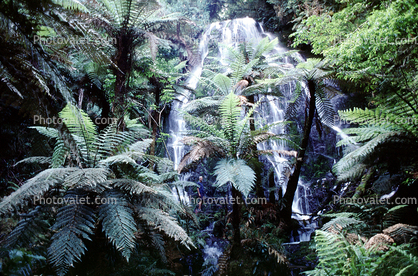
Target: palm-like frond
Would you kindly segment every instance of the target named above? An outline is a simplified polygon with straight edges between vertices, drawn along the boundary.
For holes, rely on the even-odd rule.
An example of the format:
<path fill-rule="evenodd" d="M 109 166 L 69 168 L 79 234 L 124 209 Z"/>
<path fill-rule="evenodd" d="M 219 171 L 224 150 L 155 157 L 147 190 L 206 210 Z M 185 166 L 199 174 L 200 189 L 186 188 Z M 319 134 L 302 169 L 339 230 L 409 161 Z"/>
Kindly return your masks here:
<path fill-rule="evenodd" d="M 339 113 L 342 118 L 352 123 L 358 123 L 361 127 L 344 129 L 344 133 L 349 134 L 343 139 L 337 143 L 337 147 L 357 143 L 356 149 L 348 153 L 333 167 L 333 171 L 339 175 L 339 180 L 351 179 L 348 177 L 358 177 L 366 166 L 363 164 L 371 155 L 376 153 L 378 148 L 384 148 L 386 144 L 390 147 L 394 144 L 408 144 L 413 141 L 413 137 L 418 135 L 413 120 L 409 121 L 403 120 L 403 116 L 388 113 L 388 109 L 383 109 L 377 108 L 373 110 L 356 108 L 352 110 L 340 111 Z"/>
<path fill-rule="evenodd" d="M 108 13 L 108 19 L 112 20 L 114 24 L 120 28 L 124 27 L 133 28 L 139 25 L 144 23 L 144 17 L 149 16 L 158 9 L 159 5 L 157 1 L 128 0 L 117 1 L 107 0 L 101 0 L 100 2 Z"/>
<path fill-rule="evenodd" d="M 84 169 L 79 169 L 69 174 L 66 178 L 62 185 L 67 188 L 72 189 L 76 189 L 95 190 L 96 186 L 106 181 L 107 177 L 110 172 L 107 168 L 86 168 Z"/>
<path fill-rule="evenodd" d="M 323 87 L 320 87 L 325 85 L 322 82 L 318 84 L 318 88 L 316 91 L 315 98 L 315 102 L 316 110 L 321 122 L 325 125 L 331 128 L 334 124 L 334 120 L 336 113 L 332 104 L 329 98 L 326 94 Z"/>
<path fill-rule="evenodd" d="M 97 134 L 96 126 L 94 125 L 92 121 L 84 111 L 68 103 L 65 108 L 58 114 L 63 120 L 70 133 L 74 136 L 82 138 L 77 144 L 84 157 L 85 161 L 90 159 L 94 149 L 93 147 Z"/>
<path fill-rule="evenodd" d="M 194 245 L 192 241 L 188 236 L 184 229 L 180 227 L 174 219 L 174 218 L 170 216 L 166 213 L 161 210 L 151 208 L 142 207 L 138 211 L 141 218 L 150 226 L 157 230 L 161 231 L 166 234 L 170 237 L 179 242 L 188 248 Z"/>
<path fill-rule="evenodd" d="M 44 221 L 39 218 L 42 210 L 42 206 L 38 206 L 27 214 L 21 214 L 21 219 L 18 223 L 16 227 L 11 231 L 5 239 L 3 243 L 4 247 L 10 248 L 23 247 L 30 246 L 33 238 L 43 230 L 48 227 L 48 222 Z"/>
<path fill-rule="evenodd" d="M 79 1 L 77 0 L 53 0 L 54 3 L 65 8 L 66 9 L 75 10 L 84 12 L 88 13 L 89 11 L 86 6 Z"/>
<path fill-rule="evenodd" d="M 197 137 L 184 137 L 182 140 L 183 143 L 187 145 L 193 145 L 192 150 L 185 154 L 182 159 L 177 168 L 178 172 L 181 172 L 186 165 L 190 162 L 196 162 L 204 158 L 216 155 L 220 156 L 224 156 L 224 149 L 218 145 L 206 139 L 202 139 Z"/>
<path fill-rule="evenodd" d="M 143 127 L 137 128 L 133 131 L 127 131 L 121 132 L 117 131 L 117 127 L 116 124 L 112 124 L 107 127 L 98 135 L 96 140 L 94 144 L 95 152 L 95 160 L 103 160 L 104 158 L 129 151 L 134 152 L 143 153 L 146 147 L 152 141 L 149 139 L 147 139 L 140 141 L 137 140 L 144 137 L 146 137 L 150 132 Z"/>
<path fill-rule="evenodd" d="M 402 140 L 401 137 L 405 135 L 403 132 L 393 131 L 394 132 L 384 133 L 379 135 L 367 142 L 362 146 L 351 152 L 346 155 L 335 164 L 333 168 L 334 172 L 339 175 L 338 181 L 343 181 L 343 173 L 353 168 L 356 164 L 361 163 L 369 156 L 374 153 L 377 147 L 381 146 L 385 143 L 392 142 L 390 141 L 398 142 Z"/>
<path fill-rule="evenodd" d="M 224 185 L 230 183 L 239 191 L 246 197 L 254 186 L 256 177 L 254 171 L 247 165 L 246 165 L 244 160 L 238 159 L 221 159 L 217 164 L 215 168 L 215 173 L 217 177 L 214 185 L 219 187 Z"/>
<path fill-rule="evenodd" d="M 32 156 L 34 157 L 29 157 L 22 160 L 16 163 L 14 166 L 25 163 L 26 164 L 34 163 L 39 164 L 51 164 L 52 160 L 52 158 L 51 157 L 39 156 Z"/>
<path fill-rule="evenodd" d="M 16 191 L 10 195 L 4 198 L 0 203 L 0 215 L 5 215 L 13 211 L 18 208 L 27 204 L 30 199 L 34 200 L 34 197 L 40 197 L 47 191 L 56 185 L 63 183 L 65 178 L 70 174 L 79 169 L 76 168 L 54 168 L 52 169 L 48 169 L 41 172 L 34 177 L 28 180 Z"/>
<path fill-rule="evenodd" d="M 230 141 L 234 145 L 238 143 L 239 138 L 237 131 L 237 126 L 238 120 L 240 116 L 241 110 L 239 106 L 239 98 L 232 93 L 230 93 L 224 100 L 221 105 L 220 108 L 222 122 L 222 129 L 224 133 L 226 139 Z"/>
<path fill-rule="evenodd" d="M 129 261 L 130 256 L 135 245 L 135 234 L 137 227 L 133 215 L 133 211 L 129 207 L 127 201 L 121 193 L 114 190 L 110 191 L 103 194 L 103 195 L 107 202 L 99 207 L 99 218 L 102 222 L 103 230 L 110 241 L 122 255 L 125 258 Z"/>
<path fill-rule="evenodd" d="M 132 195 L 139 195 L 143 193 L 156 193 L 156 191 L 148 186 L 138 181 L 131 179 L 114 179 L 106 181 L 106 184 L 109 185 L 113 186 L 117 188 L 125 191 Z"/>
<path fill-rule="evenodd" d="M 53 264 L 57 271 L 58 275 L 65 275 L 70 267 L 74 265 L 75 262 L 80 260 L 86 249 L 84 242 L 84 240 L 91 240 L 90 236 L 93 234 L 94 224 L 94 212 L 92 208 L 80 201 L 81 198 L 86 199 L 85 195 L 78 193 L 75 191 L 69 191 L 63 199 L 67 199 L 69 204 L 60 208 L 58 214 L 57 219 L 53 227 L 53 229 L 57 231 L 52 238 L 52 242 L 48 250 L 48 254 L 50 257 L 50 262 Z"/>
<path fill-rule="evenodd" d="M 193 116 L 187 113 L 184 113 L 183 116 L 186 121 L 192 126 L 196 129 L 198 129 L 202 135 L 208 136 L 209 135 L 214 135 L 218 137 L 225 137 L 225 133 L 221 130 L 218 129 L 216 125 L 209 124 L 203 119 L 202 118 Z"/>

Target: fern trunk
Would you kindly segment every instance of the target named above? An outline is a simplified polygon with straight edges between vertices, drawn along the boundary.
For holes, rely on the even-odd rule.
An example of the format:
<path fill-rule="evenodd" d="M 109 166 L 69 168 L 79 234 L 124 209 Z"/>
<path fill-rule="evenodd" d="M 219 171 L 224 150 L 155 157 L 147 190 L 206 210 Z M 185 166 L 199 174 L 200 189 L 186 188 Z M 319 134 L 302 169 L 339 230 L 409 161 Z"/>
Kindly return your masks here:
<path fill-rule="evenodd" d="M 234 186 L 230 186 L 232 187 L 231 193 L 232 191 L 232 196 L 234 200 L 233 205 L 232 219 L 233 233 L 233 246 L 235 249 L 240 247 L 241 243 L 240 232 L 240 208 L 238 200 L 241 199 L 241 194 Z"/>
<path fill-rule="evenodd" d="M 286 204 L 282 212 L 283 218 L 289 225 L 291 219 L 292 211 L 292 204 L 295 192 L 297 188 L 299 178 L 309 139 L 314 116 L 315 112 L 315 82 L 312 80 L 308 80 L 308 88 L 310 96 L 308 117 L 305 120 L 304 135 L 301 144 L 301 148 L 298 153 L 297 157 L 294 171 L 289 178 L 285 195 L 284 194 L 285 204 Z"/>
<path fill-rule="evenodd" d="M 373 175 L 375 171 L 374 167 L 373 167 L 369 169 L 369 170 L 361 179 L 361 181 L 359 185 L 356 189 L 354 196 L 353 194 L 353 199 L 355 199 L 359 198 L 365 193 L 367 185 L 370 179 Z"/>
<path fill-rule="evenodd" d="M 258 157 L 254 157 L 253 163 L 252 161 L 254 171 L 255 171 L 257 176 L 256 181 L 255 188 L 257 197 L 261 198 L 264 197 L 264 190 L 262 186 L 262 178 L 261 180 L 262 170 L 263 165 L 258 159 Z M 251 115 L 249 122 L 251 132 L 256 130 L 254 120 L 254 115 Z M 249 97 L 248 95 L 248 101 L 254 105 L 255 101 L 254 95 L 250 95 Z M 252 152 L 256 152 L 257 150 L 257 145 L 254 145 L 252 149 L 251 148 Z"/>
<path fill-rule="evenodd" d="M 133 38 L 131 35 L 122 32 L 118 37 L 117 42 L 117 52 L 115 56 L 115 63 L 117 66 L 114 71 L 116 77 L 115 84 L 115 95 L 112 107 L 112 111 L 114 115 L 118 118 L 118 129 L 122 131 L 125 129 L 124 115 L 126 107 L 126 95 L 128 91 L 127 87 L 130 73 L 132 69 L 132 60 Z"/>
<path fill-rule="evenodd" d="M 156 142 L 158 134 L 159 126 L 159 112 L 156 110 L 151 110 L 149 120 L 150 127 L 152 130 L 152 141 L 150 147 L 150 153 L 151 155 L 155 155 Z M 160 104 L 160 96 L 162 92 L 163 88 L 163 86 L 159 80 L 154 76 L 153 76 L 149 79 L 151 84 L 155 87 L 154 94 L 155 92 L 155 105 L 157 109 Z"/>

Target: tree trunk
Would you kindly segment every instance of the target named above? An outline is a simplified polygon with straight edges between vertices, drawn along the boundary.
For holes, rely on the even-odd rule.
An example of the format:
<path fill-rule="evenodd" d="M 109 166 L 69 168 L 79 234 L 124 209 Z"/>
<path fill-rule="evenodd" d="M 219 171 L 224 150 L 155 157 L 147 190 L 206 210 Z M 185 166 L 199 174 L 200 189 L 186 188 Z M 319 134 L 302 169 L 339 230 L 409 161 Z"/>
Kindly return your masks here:
<path fill-rule="evenodd" d="M 259 199 L 264 197 L 264 190 L 262 186 L 262 181 L 261 177 L 263 164 L 259 161 L 258 156 L 255 156 L 251 162 L 253 168 L 256 174 L 256 181 L 255 185 L 256 195 Z M 249 122 L 250 130 L 251 131 L 255 131 L 256 127 L 255 129 L 254 115 L 251 115 Z M 255 103 L 255 99 L 254 95 L 247 96 L 248 102 L 253 104 Z M 257 145 L 254 145 L 251 151 L 255 153 L 257 150 Z"/>
<path fill-rule="evenodd" d="M 273 204 L 277 203 L 276 202 L 275 193 L 274 188 L 276 187 L 274 177 L 274 171 L 272 171 L 269 173 L 268 180 L 269 188 L 271 189 L 269 193 L 269 202 Z M 279 192 L 281 192 L 280 190 Z"/>
<path fill-rule="evenodd" d="M 308 80 L 308 88 L 310 96 L 309 107 L 309 112 L 307 118 L 305 116 L 305 122 L 304 133 L 303 138 L 301 144 L 301 148 L 298 153 L 297 157 L 294 171 L 289 178 L 286 191 L 284 197 L 285 203 L 285 207 L 282 212 L 283 218 L 285 222 L 289 224 L 291 220 L 292 210 L 292 206 L 294 195 L 298 185 L 298 182 L 305 154 L 307 148 L 312 125 L 315 112 L 315 82 L 312 80 Z"/>
<path fill-rule="evenodd" d="M 124 131 L 125 125 L 124 118 L 126 106 L 126 95 L 128 91 L 127 87 L 130 73 L 132 68 L 131 64 L 133 43 L 133 39 L 129 34 L 121 33 L 117 40 L 117 52 L 115 58 L 115 64 L 118 66 L 114 70 L 116 78 L 115 85 L 115 96 L 112 107 L 112 111 L 114 115 L 118 120 L 118 130 Z"/>
<path fill-rule="evenodd" d="M 156 76 L 152 76 L 150 79 L 150 83 L 155 87 L 154 92 L 155 90 L 155 102 L 156 110 L 151 110 L 150 115 L 150 124 L 152 131 L 152 141 L 150 145 L 150 155 L 155 155 L 156 142 L 158 134 L 159 126 L 159 113 L 157 110 L 160 104 L 160 96 L 162 92 L 163 88 L 163 86 Z"/>
<path fill-rule="evenodd" d="M 232 217 L 233 235 L 233 247 L 238 249 L 241 245 L 240 232 L 240 211 L 241 195 L 239 191 L 235 189 L 236 188 L 232 186 L 232 191 L 231 189 L 232 195 L 233 200 L 234 198 L 233 207 Z"/>

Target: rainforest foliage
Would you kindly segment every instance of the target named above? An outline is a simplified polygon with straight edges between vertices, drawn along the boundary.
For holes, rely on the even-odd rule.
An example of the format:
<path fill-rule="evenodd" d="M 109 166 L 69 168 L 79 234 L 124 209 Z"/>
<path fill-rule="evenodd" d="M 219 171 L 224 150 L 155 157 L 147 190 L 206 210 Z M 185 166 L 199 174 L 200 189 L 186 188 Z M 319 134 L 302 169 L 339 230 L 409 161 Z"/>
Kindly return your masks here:
<path fill-rule="evenodd" d="M 418 4 L 411 0 L 377 1 L 233 0 L 78 0 L 5 0 L 0 2 L 0 103 L 1 117 L 0 142 L 0 275 L 291 275 L 416 275 L 418 271 L 418 16 Z M 201 46 L 206 35 L 219 36 L 215 30 L 205 33 L 211 23 L 250 16 L 262 25 L 255 26 L 258 32 L 263 28 L 273 34 L 249 41 L 240 40 L 231 45 L 210 41 L 206 49 Z M 198 175 L 204 175 L 205 196 L 226 200 L 228 204 L 199 204 L 195 200 Z M 303 192 L 307 195 L 310 214 L 296 214 L 291 202 Z M 179 101 L 188 98 L 178 111 L 185 130 L 178 134 L 169 119 Z M 283 119 L 271 123 L 266 111 L 273 102 L 283 109 Z M 310 227 L 315 227 L 310 243 L 288 244 Z M 253 204 L 243 203 L 258 198 L 266 199 Z M 183 139 L 169 145 L 180 133 Z M 279 169 L 272 167 L 271 160 L 280 164 Z M 186 146 L 178 157 L 180 143 Z M 268 147 L 280 144 L 280 149 Z"/>

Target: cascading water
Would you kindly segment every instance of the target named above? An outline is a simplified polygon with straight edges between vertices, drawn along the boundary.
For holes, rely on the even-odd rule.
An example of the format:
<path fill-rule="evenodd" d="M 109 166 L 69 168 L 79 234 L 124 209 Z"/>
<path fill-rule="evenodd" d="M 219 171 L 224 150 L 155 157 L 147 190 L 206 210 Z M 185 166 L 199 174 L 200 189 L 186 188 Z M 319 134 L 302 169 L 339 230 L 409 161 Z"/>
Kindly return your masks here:
<path fill-rule="evenodd" d="M 257 45 L 265 36 L 273 37 L 269 34 L 265 33 L 262 28 L 257 22 L 250 18 L 241 18 L 222 22 L 212 23 L 203 35 L 199 45 L 200 63 L 193 70 L 186 84 L 190 89 L 195 89 L 202 71 L 203 65 L 208 52 L 209 43 L 214 40 L 220 44 L 236 47 L 243 42 L 252 42 L 252 45 Z M 185 146 L 180 142 L 186 129 L 186 125 L 184 120 L 179 112 L 188 101 L 191 93 L 185 88 L 175 100 L 168 118 L 169 131 L 170 137 L 167 144 L 176 170 L 181 159 L 185 153 Z M 298 231 L 298 234 L 291 237 L 291 241 L 306 241 L 310 239 L 310 234 L 314 229 L 316 225 L 313 223 L 305 223 L 310 219 L 309 215 L 309 205 L 305 196 L 309 193 L 307 185 L 300 183 L 295 195 L 292 207 L 294 213 L 293 218 L 298 219 L 301 223 L 305 227 Z M 265 96 L 255 116 L 265 124 L 270 124 L 283 121 L 287 102 L 273 96 Z M 286 181 L 281 181 L 286 168 L 286 159 L 276 153 L 271 156 L 266 157 L 267 162 L 271 164 L 275 171 L 275 183 L 282 188 L 282 194 L 286 189 Z M 280 151 L 286 148 L 284 144 L 279 141 L 264 142 L 257 147 L 261 150 L 269 150 Z M 227 50 L 219 46 L 219 62 L 227 68 Z M 295 88 L 295 82 L 282 87 L 281 91 L 290 98 L 291 95 Z M 217 247 L 217 244 L 205 246 L 205 252 L 216 252 L 217 258 L 220 252 L 218 248 L 212 248 L 212 246 Z M 283 126 L 276 126 L 269 130 L 276 134 L 283 134 L 284 130 Z M 278 46 L 269 54 L 283 53 L 287 51 L 284 47 Z M 181 200 L 188 196 L 183 190 L 174 192 Z M 293 66 L 290 60 L 286 59 L 284 61 L 289 66 Z"/>
<path fill-rule="evenodd" d="M 309 241 L 311 233 L 317 228 L 317 222 L 311 219 L 309 207 L 308 196 L 310 191 L 308 185 L 299 180 L 298 187 L 295 192 L 294 199 L 292 203 L 292 218 L 298 220 L 301 228 L 291 235 L 290 242 Z M 259 127 L 270 124 L 275 124 L 284 121 L 284 117 L 287 106 L 287 101 L 280 101 L 279 98 L 272 96 L 267 96 L 262 103 L 258 113 L 257 112 L 256 117 L 261 124 Z M 286 191 L 286 186 L 287 178 L 282 176 L 286 173 L 290 171 L 286 158 L 281 157 L 279 153 L 274 153 L 273 155 L 263 157 L 267 162 L 271 164 L 275 172 L 275 182 L 281 189 L 276 193 L 276 198 L 283 196 Z M 273 141 L 263 142 L 258 145 L 258 150 L 273 150 L 279 152 L 286 149 L 285 144 L 279 140 L 280 141 L 274 140 Z M 285 98 L 289 98 L 295 89 L 295 83 L 291 83 L 286 85 L 282 85 L 281 90 Z M 276 125 L 269 129 L 275 134 L 284 134 L 284 128 L 280 125 Z M 288 66 L 293 66 L 291 62 L 287 60 Z"/>

